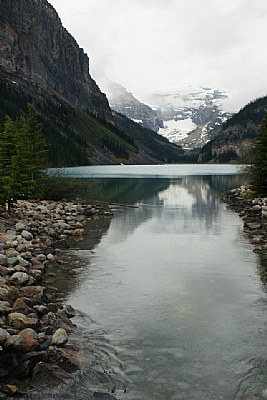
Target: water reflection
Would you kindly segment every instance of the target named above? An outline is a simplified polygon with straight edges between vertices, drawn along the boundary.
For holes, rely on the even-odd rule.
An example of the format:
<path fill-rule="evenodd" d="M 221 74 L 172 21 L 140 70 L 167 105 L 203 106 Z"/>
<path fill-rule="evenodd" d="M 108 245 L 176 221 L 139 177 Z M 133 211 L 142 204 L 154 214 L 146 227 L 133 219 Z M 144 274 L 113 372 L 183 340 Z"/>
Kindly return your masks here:
<path fill-rule="evenodd" d="M 84 313 L 89 315 L 110 334 L 110 342 L 122 348 L 123 371 L 129 379 L 124 399 L 153 400 L 192 400 L 243 399 L 247 396 L 260 396 L 267 387 L 267 371 L 265 367 L 267 358 L 266 340 L 267 330 L 265 319 L 267 303 L 266 292 L 262 287 L 264 282 L 266 261 L 262 255 L 260 261 L 243 233 L 242 222 L 236 214 L 220 201 L 219 193 L 239 185 L 241 177 L 192 176 L 179 179 L 136 180 L 120 185 L 120 196 L 129 203 L 137 203 L 139 207 L 117 212 L 109 227 L 92 253 L 88 253 L 88 267 L 81 275 L 79 285 L 68 300 Z M 115 202 L 118 180 L 106 185 Z M 82 244 L 84 249 L 90 248 L 90 234 Z M 257 264 L 261 281 L 257 274 Z"/>
<path fill-rule="evenodd" d="M 213 192 L 220 193 L 224 192 L 238 186 L 242 183 L 246 182 L 247 178 L 242 175 L 223 175 L 219 176 L 215 175 L 197 176 L 191 175 L 193 176 L 182 176 L 178 178 L 168 178 L 164 177 L 158 178 L 148 178 L 144 179 L 140 178 L 112 178 L 90 179 L 84 179 L 80 180 L 83 190 L 82 197 L 86 199 L 89 203 L 97 200 L 130 204 L 149 198 L 157 194 L 158 192 L 168 188 L 171 183 L 176 182 L 183 181 L 187 187 L 187 182 L 193 186 L 194 182 L 198 182 L 198 178 L 207 183 L 208 186 Z"/>

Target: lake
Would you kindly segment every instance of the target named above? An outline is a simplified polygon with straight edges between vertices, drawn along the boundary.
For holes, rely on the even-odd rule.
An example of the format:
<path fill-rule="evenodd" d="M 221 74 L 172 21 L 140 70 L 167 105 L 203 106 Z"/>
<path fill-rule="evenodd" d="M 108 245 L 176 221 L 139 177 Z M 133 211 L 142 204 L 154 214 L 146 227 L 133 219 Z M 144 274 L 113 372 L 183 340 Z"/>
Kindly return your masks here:
<path fill-rule="evenodd" d="M 108 376 L 109 380 L 93 379 L 89 372 L 84 372 L 78 386 L 78 399 L 90 398 L 92 385 L 101 390 L 114 392 L 119 399 L 144 400 L 238 400 L 267 398 L 267 331 L 266 260 L 255 254 L 252 246 L 244 234 L 242 220 L 221 199 L 221 193 L 242 184 L 247 179 L 238 173 L 239 166 L 209 165 L 126 166 L 70 168 L 68 175 L 85 179 L 88 184 L 88 202 L 93 199 L 135 205 L 118 209 L 109 224 L 99 219 L 90 221 L 90 229 L 85 239 L 73 245 L 73 251 L 82 261 L 76 273 L 72 289 L 68 292 L 67 301 L 80 311 L 75 322 L 85 330 L 83 341 L 84 354 L 90 355 L 90 351 L 101 360 L 98 369 Z"/>

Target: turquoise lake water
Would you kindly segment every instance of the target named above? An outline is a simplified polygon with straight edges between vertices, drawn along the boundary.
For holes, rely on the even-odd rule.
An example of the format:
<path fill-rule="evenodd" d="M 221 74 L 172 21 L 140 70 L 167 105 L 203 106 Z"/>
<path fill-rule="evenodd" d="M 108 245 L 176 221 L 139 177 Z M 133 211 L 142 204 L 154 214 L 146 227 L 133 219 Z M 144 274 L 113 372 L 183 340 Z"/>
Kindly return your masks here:
<path fill-rule="evenodd" d="M 135 205 L 135 208 L 119 208 L 108 225 L 97 219 L 90 222 L 92 230 L 83 241 L 76 243 L 74 251 L 83 261 L 76 275 L 74 287 L 66 300 L 81 312 L 76 323 L 84 324 L 87 315 L 89 321 L 87 329 L 102 332 L 106 339 L 111 368 L 118 381 L 113 389 L 103 383 L 103 390 L 114 390 L 118 398 L 136 400 L 231 400 L 263 398 L 267 391 L 267 325 L 266 260 L 253 252 L 253 248 L 244 234 L 242 220 L 221 199 L 221 193 L 243 183 L 245 178 L 237 173 L 240 167 L 231 165 L 133 166 L 85 167 L 68 170 L 68 175 L 88 179 L 88 201 L 95 196 L 100 200 Z M 85 374 L 80 383 L 80 399 L 89 398 L 90 386 Z"/>

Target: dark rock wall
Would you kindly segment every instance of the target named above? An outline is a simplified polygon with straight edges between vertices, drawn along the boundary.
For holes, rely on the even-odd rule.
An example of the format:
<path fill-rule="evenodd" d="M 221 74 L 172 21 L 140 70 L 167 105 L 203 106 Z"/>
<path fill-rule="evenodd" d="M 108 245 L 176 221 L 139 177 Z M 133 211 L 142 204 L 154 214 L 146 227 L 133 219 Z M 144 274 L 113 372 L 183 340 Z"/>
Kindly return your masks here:
<path fill-rule="evenodd" d="M 89 73 L 89 61 L 88 57 L 73 38 L 62 25 L 59 16 L 52 6 L 45 0 L 0 0 L 0 66 L 4 71 L 9 73 L 12 79 L 22 84 L 37 85 L 50 94 L 55 94 L 61 96 L 72 104 L 85 110 L 100 118 L 112 122 L 113 118 L 105 95 L 101 92 Z"/>

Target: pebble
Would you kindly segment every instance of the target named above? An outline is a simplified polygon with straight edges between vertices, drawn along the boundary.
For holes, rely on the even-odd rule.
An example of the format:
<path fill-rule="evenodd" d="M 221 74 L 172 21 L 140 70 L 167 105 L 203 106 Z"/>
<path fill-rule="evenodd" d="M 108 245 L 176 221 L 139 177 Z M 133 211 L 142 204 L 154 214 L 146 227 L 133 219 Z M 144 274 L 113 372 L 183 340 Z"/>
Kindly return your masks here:
<path fill-rule="evenodd" d="M 99 210 L 95 207 L 68 202 L 40 201 L 31 202 L 19 199 L 14 205 L 11 216 L 6 222 L 6 230 L 2 225 L 0 232 L 0 345 L 1 349 L 0 366 L 1 376 L 0 397 L 5 394 L 12 396 L 16 394 L 18 390 L 17 386 L 11 385 L 13 378 L 27 378 L 31 384 L 41 382 L 45 388 L 47 381 L 47 373 L 54 384 L 65 382 L 70 378 L 70 373 L 80 367 L 75 355 L 68 350 L 68 333 L 73 331 L 75 327 L 70 319 L 75 316 L 75 310 L 70 306 L 54 302 L 57 297 L 58 288 L 47 288 L 43 286 L 45 274 L 54 274 L 48 269 L 52 266 L 60 266 L 60 252 L 55 247 L 58 241 L 64 241 L 70 237 L 84 237 L 87 217 L 107 210 Z M 10 226 L 11 217 L 14 225 Z"/>

